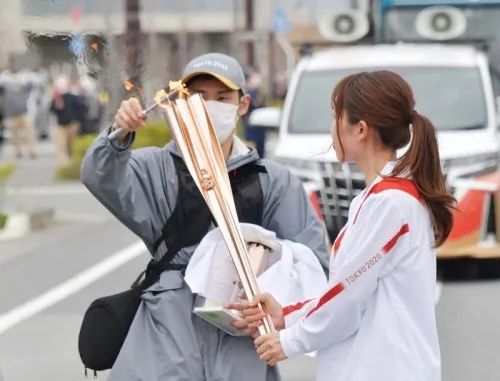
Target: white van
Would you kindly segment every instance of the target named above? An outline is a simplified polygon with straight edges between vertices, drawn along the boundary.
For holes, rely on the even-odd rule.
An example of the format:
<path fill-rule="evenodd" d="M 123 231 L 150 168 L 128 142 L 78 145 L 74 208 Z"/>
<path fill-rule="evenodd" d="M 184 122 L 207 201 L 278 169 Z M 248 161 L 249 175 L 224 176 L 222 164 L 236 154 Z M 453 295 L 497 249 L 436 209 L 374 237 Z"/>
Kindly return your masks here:
<path fill-rule="evenodd" d="M 456 219 L 454 229 L 446 245 L 440 250 L 440 255 L 486 255 L 472 251 L 487 240 L 499 241 L 496 225 L 500 210 L 495 212 L 495 201 L 500 177 L 493 175 L 498 168 L 500 147 L 495 97 L 486 55 L 473 47 L 433 44 L 396 44 L 341 47 L 329 49 L 303 58 L 297 66 L 291 80 L 283 111 L 272 108 L 256 109 L 250 117 L 250 123 L 256 126 L 273 127 L 279 122 L 279 136 L 269 156 L 285 164 L 308 184 L 307 190 L 312 190 L 311 183 L 316 185 L 317 192 L 311 192 L 311 199 L 322 217 L 332 241 L 346 220 L 350 201 L 365 185 L 362 173 L 351 163 L 339 167 L 334 151 L 330 148 L 331 140 L 330 129 L 332 124 L 331 105 L 331 93 L 338 81 L 345 76 L 356 72 L 386 69 L 398 72 L 412 85 L 416 101 L 416 110 L 430 118 L 437 128 L 442 166 L 450 187 L 454 189 L 456 197 L 461 201 L 465 200 L 465 209 L 473 215 L 464 214 Z M 489 251 L 487 255 L 500 256 L 500 249 L 495 243 Z M 482 197 L 471 197 L 471 193 L 481 192 Z"/>

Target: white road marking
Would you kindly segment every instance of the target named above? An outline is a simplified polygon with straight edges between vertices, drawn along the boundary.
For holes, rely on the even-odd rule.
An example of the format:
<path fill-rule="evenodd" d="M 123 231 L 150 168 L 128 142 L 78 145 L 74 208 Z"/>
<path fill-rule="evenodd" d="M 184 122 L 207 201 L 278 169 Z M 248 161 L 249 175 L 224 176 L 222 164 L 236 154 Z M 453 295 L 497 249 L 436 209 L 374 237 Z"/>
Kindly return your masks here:
<path fill-rule="evenodd" d="M 64 282 L 42 294 L 18 306 L 4 314 L 0 315 L 0 335 L 14 326 L 61 301 L 89 285 L 110 272 L 130 261 L 147 251 L 143 242 L 139 241 L 113 254 L 104 260 L 85 270 Z"/>
<path fill-rule="evenodd" d="M 62 185 L 58 186 L 47 186 L 25 187 L 5 187 L 5 194 L 9 196 L 38 195 L 48 195 L 50 196 L 66 194 L 89 194 L 89 191 L 82 185 Z"/>

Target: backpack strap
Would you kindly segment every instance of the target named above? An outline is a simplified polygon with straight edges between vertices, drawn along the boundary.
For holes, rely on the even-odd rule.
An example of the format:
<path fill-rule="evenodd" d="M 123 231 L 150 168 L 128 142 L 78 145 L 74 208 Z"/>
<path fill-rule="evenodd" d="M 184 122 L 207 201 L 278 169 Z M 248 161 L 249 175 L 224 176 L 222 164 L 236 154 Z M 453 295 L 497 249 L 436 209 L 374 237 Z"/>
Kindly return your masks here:
<path fill-rule="evenodd" d="M 196 185 L 182 159 L 172 154 L 178 180 L 178 193 L 175 207 L 170 217 L 163 227 L 161 235 L 154 241 L 153 250 L 154 254 L 162 242 L 165 242 L 169 252 L 173 250 L 177 251 L 184 247 L 192 246 L 200 242 L 208 231 L 211 223 L 216 223 L 202 195 Z M 258 161 L 244 165 L 228 173 L 236 209 L 239 221 L 260 225 L 262 220 L 263 208 L 263 193 L 259 177 L 259 173 L 267 173 L 266 167 Z"/>
<path fill-rule="evenodd" d="M 183 248 L 198 244 L 209 230 L 211 223 L 216 223 L 202 195 L 197 187 L 182 158 L 172 155 L 178 181 L 178 191 L 176 205 L 170 217 L 162 229 L 162 233 L 154 243 L 153 250 L 154 254 L 163 241 L 168 251 L 158 262 L 151 260 L 146 269 L 133 284 L 132 287 L 147 288 L 159 279 L 161 272 L 168 270 L 185 270 L 186 265 L 172 264 L 171 262 L 179 251 Z M 259 176 L 260 173 L 268 173 L 265 167 L 259 160 L 244 165 L 228 173 L 239 221 L 261 225 L 263 211 L 263 193 Z M 145 272 L 145 280 L 140 282 Z"/>

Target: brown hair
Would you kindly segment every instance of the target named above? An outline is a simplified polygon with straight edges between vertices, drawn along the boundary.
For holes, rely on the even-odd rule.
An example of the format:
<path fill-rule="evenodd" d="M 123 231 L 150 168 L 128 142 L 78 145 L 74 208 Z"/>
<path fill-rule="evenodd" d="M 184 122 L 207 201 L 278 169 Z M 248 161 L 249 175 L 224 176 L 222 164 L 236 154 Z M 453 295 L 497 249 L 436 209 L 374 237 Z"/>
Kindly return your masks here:
<path fill-rule="evenodd" d="M 410 173 L 420 193 L 431 212 L 433 224 L 436 246 L 443 244 L 451 230 L 453 221 L 452 210 L 455 206 L 455 199 L 447 190 L 441 170 L 437 140 L 434 126 L 428 118 L 418 113 L 414 109 L 415 103 L 412 90 L 408 83 L 399 75 L 390 71 L 383 71 L 366 72 L 350 75 L 341 80 L 333 90 L 331 103 L 336 115 L 337 126 L 344 111 L 350 124 L 355 124 L 362 120 L 369 126 L 377 130 L 384 145 L 394 149 L 399 149 L 407 145 L 411 140 L 411 144 L 406 152 L 400 159 L 390 176 L 395 177 L 404 173 Z M 342 153 L 344 157 L 342 143 L 339 138 Z M 413 127 L 410 134 L 410 123 Z"/>

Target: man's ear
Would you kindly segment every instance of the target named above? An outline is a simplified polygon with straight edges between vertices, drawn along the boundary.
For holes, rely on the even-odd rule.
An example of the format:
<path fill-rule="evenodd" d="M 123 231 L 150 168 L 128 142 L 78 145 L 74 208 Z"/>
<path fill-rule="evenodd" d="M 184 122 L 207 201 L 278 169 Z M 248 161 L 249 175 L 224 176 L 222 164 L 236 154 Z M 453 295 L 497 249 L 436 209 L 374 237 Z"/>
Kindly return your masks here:
<path fill-rule="evenodd" d="M 247 113 L 250 106 L 251 98 L 249 95 L 245 95 L 241 97 L 240 102 L 237 113 L 238 113 L 238 116 L 241 117 Z"/>

